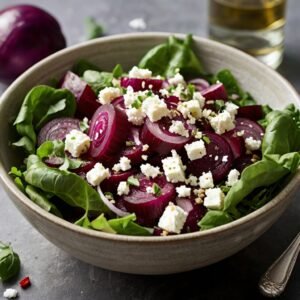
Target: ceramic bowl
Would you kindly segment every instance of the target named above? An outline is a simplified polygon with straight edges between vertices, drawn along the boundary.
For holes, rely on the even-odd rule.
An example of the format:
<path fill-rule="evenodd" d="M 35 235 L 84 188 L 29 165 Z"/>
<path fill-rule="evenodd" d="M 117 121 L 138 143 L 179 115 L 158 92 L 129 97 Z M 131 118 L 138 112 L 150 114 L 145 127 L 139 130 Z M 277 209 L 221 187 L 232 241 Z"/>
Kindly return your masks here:
<path fill-rule="evenodd" d="M 168 274 L 191 270 L 215 263 L 243 249 L 266 231 L 280 216 L 289 204 L 292 194 L 299 183 L 300 173 L 296 174 L 286 187 L 270 202 L 256 211 L 234 222 L 207 231 L 164 237 L 138 237 L 115 235 L 85 229 L 74 225 L 42 210 L 24 195 L 16 186 L 7 173 L 11 166 L 20 162 L 20 154 L 9 146 L 9 141 L 16 140 L 10 121 L 15 117 L 26 94 L 32 87 L 38 84 L 45 83 L 51 78 L 59 78 L 66 71 L 79 59 L 85 58 L 98 65 L 104 70 L 111 70 L 117 63 L 121 63 L 126 70 L 135 65 L 144 54 L 152 47 L 165 41 L 170 34 L 166 33 L 148 33 L 146 34 L 129 34 L 114 36 L 93 40 L 61 51 L 49 57 L 32 67 L 14 82 L 1 97 L 0 106 L 0 123 L 2 143 L 0 145 L 0 174 L 3 185 L 10 198 L 21 212 L 36 229 L 51 242 L 71 255 L 90 264 L 107 269 L 123 272 L 141 274 Z M 289 103 L 293 103 L 299 106 L 298 95 L 289 83 L 277 73 L 251 57 L 235 49 L 210 40 L 195 37 L 195 50 L 204 63 L 206 70 L 213 73 L 223 68 L 229 68 L 239 80 L 243 88 L 251 92 L 260 104 L 268 104 L 276 108 L 282 108 Z"/>

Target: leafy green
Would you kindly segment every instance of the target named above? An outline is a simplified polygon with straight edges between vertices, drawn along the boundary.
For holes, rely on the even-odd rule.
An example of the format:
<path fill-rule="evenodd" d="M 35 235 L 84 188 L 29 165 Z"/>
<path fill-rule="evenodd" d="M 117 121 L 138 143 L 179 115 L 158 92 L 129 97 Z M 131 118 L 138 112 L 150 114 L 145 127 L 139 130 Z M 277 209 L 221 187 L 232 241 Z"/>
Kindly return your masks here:
<path fill-rule="evenodd" d="M 223 211 L 211 210 L 210 209 L 200 221 L 198 224 L 201 229 L 201 230 L 205 230 L 209 229 L 229 223 L 233 221 L 233 218 L 227 213 Z"/>
<path fill-rule="evenodd" d="M 117 233 L 109 224 L 107 220 L 104 215 L 105 214 L 101 214 L 99 217 L 92 221 L 90 225 L 92 229 L 93 229 L 105 232 L 110 233 L 116 234 Z"/>
<path fill-rule="evenodd" d="M 32 201 L 46 211 L 51 213 L 59 217 L 62 217 L 62 215 L 55 205 L 49 201 L 45 193 L 42 191 L 30 185 L 27 185 L 25 189 L 26 194 L 27 194 Z"/>
<path fill-rule="evenodd" d="M 148 51 L 145 55 L 141 60 L 139 64 L 139 68 L 146 68 L 151 70 L 154 75 L 158 75 L 170 77 L 175 75 L 179 68 L 181 75 L 189 77 L 195 77 L 204 74 L 204 70 L 202 64 L 195 54 L 192 48 L 193 44 L 193 40 L 191 35 L 187 35 L 184 40 L 179 39 L 173 36 L 169 37 L 168 41 L 155 47 Z"/>
<path fill-rule="evenodd" d="M 88 40 L 97 38 L 103 36 L 103 31 L 104 31 L 102 26 L 101 25 L 97 23 L 95 19 L 91 17 L 87 17 L 85 20 L 86 37 Z"/>
<path fill-rule="evenodd" d="M 99 91 L 105 88 L 106 87 L 112 86 L 113 74 L 108 72 L 100 72 L 92 70 L 86 70 L 83 74 L 83 80 L 87 82 L 91 87 L 96 94 L 98 95 Z"/>
<path fill-rule="evenodd" d="M 101 69 L 97 66 L 84 59 L 82 59 L 80 60 L 74 64 L 72 68 L 72 72 L 73 72 L 79 76 L 83 76 L 84 72 L 88 70 L 92 70 L 96 71 L 101 72 Z"/>
<path fill-rule="evenodd" d="M 112 75 L 113 77 L 118 79 L 119 78 L 123 75 L 124 71 L 123 73 L 123 69 L 121 65 L 119 64 L 117 64 L 114 69 L 113 68 Z"/>
<path fill-rule="evenodd" d="M 20 270 L 20 260 L 18 254 L 15 253 L 10 245 L 7 245 L 1 242 L 0 243 L 0 278 L 2 281 L 6 281 L 10 279 L 18 274 Z"/>
<path fill-rule="evenodd" d="M 39 130 L 44 124 L 52 119 L 59 117 L 68 116 L 72 117 L 75 113 L 76 107 L 76 102 L 74 96 L 70 91 L 62 89 L 57 89 L 47 86 L 40 85 L 35 87 L 27 94 L 16 119 L 14 123 L 18 132 L 21 137 L 21 139 L 12 145 L 24 148 L 28 153 L 34 153 L 36 141 L 36 130 Z"/>
<path fill-rule="evenodd" d="M 226 69 L 220 71 L 215 75 L 214 82 L 219 81 L 223 83 L 231 101 L 240 106 L 254 105 L 257 103 L 256 102 L 251 95 L 247 92 L 246 92 L 241 88 L 236 79 L 230 71 Z M 232 98 L 232 95 L 237 95 L 239 99 L 236 99 Z"/>
<path fill-rule="evenodd" d="M 27 169 L 24 173 L 24 177 L 26 182 L 31 185 L 42 190 L 42 191 L 53 194 L 61 199 L 71 206 L 83 208 L 87 211 L 108 212 L 110 211 L 102 201 L 99 195 L 86 181 L 76 174 L 69 172 L 47 167 L 40 159 L 37 155 L 30 155 L 27 160 Z"/>

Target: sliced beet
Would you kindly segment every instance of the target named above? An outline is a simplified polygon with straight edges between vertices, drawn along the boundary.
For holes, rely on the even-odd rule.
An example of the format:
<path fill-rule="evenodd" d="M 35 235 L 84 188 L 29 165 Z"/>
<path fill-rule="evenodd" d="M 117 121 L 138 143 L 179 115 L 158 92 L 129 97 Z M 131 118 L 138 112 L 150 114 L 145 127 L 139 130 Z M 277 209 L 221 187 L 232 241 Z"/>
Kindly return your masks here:
<path fill-rule="evenodd" d="M 202 96 L 207 100 L 222 100 L 226 101 L 228 97 L 227 94 L 226 90 L 223 84 L 221 83 L 216 83 L 201 91 Z"/>
<path fill-rule="evenodd" d="M 195 87 L 196 91 L 202 92 L 204 90 L 209 88 L 210 86 L 209 82 L 204 79 L 200 78 L 196 78 L 188 81 L 189 84 L 193 84 Z"/>
<path fill-rule="evenodd" d="M 132 127 L 128 136 L 127 141 L 133 143 L 133 145 L 129 146 L 126 145 L 124 149 L 121 152 L 120 157 L 124 156 L 129 157 L 127 158 L 131 160 L 131 164 L 134 165 L 138 164 L 142 162 L 142 155 L 147 153 L 143 151 L 143 147 L 142 143 L 140 139 L 140 128 L 132 126 Z"/>
<path fill-rule="evenodd" d="M 242 156 L 235 160 L 234 164 L 234 168 L 238 170 L 240 173 L 248 166 L 252 164 L 253 164 L 252 158 L 252 154 L 246 154 Z"/>
<path fill-rule="evenodd" d="M 47 123 L 40 131 L 38 135 L 38 145 L 40 145 L 44 142 L 46 141 L 59 140 L 64 140 L 66 135 L 72 130 L 75 129 L 80 130 L 80 121 L 79 119 L 71 118 L 56 118 Z"/>
<path fill-rule="evenodd" d="M 71 171 L 76 173 L 79 174 L 83 173 L 85 174 L 93 168 L 96 163 L 96 161 L 87 160 L 85 161 L 84 161 L 80 167 L 76 169 L 71 170 Z"/>
<path fill-rule="evenodd" d="M 125 112 L 126 106 L 125 108 L 124 98 L 125 97 L 121 96 L 116 98 L 111 102 L 115 107 L 117 107 L 121 110 Z"/>
<path fill-rule="evenodd" d="M 222 135 L 226 140 L 230 146 L 232 151 L 233 157 L 235 159 L 239 158 L 240 157 L 246 152 L 244 140 L 242 137 L 238 136 L 237 135 L 235 130 L 232 130 L 227 132 Z"/>
<path fill-rule="evenodd" d="M 236 118 L 235 122 L 236 124 L 234 131 L 238 132 L 241 134 L 243 133 L 242 137 L 245 139 L 249 137 L 253 137 L 253 139 L 262 141 L 264 133 L 264 129 L 256 122 L 252 120 L 244 118 Z"/>
<path fill-rule="evenodd" d="M 176 109 L 180 100 L 179 99 L 177 96 L 167 96 L 169 97 L 165 97 L 164 100 L 169 110 L 170 109 Z"/>
<path fill-rule="evenodd" d="M 247 106 L 239 107 L 238 110 L 237 117 L 244 118 L 245 118 L 256 121 L 262 119 L 264 115 L 263 110 L 261 105 L 250 105 L 252 106 Z"/>
<path fill-rule="evenodd" d="M 125 144 L 131 126 L 128 121 L 125 115 L 116 107 L 111 104 L 107 104 L 98 108 L 94 115 L 93 115 L 89 129 L 89 135 L 91 139 L 91 145 L 89 151 L 89 155 L 95 160 L 100 160 L 104 165 L 107 162 L 111 161 L 112 157 L 116 156 Z"/>
<path fill-rule="evenodd" d="M 94 113 L 101 104 L 96 101 L 97 97 L 94 92 L 88 84 L 78 76 L 69 70 L 65 75 L 62 81 L 61 87 L 70 90 L 74 95 L 76 99 L 77 103 L 77 111 L 80 117 L 87 116 L 85 117 L 91 118 Z"/>
<path fill-rule="evenodd" d="M 201 204 L 197 204 L 194 197 L 189 197 L 191 198 L 177 198 L 176 200 L 176 204 L 181 207 L 184 211 L 188 213 L 188 215 L 186 221 L 184 225 L 183 232 L 192 232 L 199 231 L 199 228 L 198 223 L 202 217 L 203 217 L 206 212 L 206 208 Z"/>
<path fill-rule="evenodd" d="M 220 135 L 214 133 L 208 132 L 203 133 L 209 138 L 210 142 L 209 144 L 206 144 L 206 149 L 207 155 L 199 159 L 191 161 L 188 161 L 187 169 L 190 174 L 197 176 L 201 176 L 203 172 L 207 172 L 211 171 L 213 176 L 214 182 L 217 183 L 223 180 L 226 176 L 232 166 L 233 158 L 232 152 L 230 146 L 224 138 Z M 222 158 L 226 156 L 226 159 Z"/>
<path fill-rule="evenodd" d="M 136 214 L 138 221 L 141 225 L 148 226 L 153 226 L 158 223 L 158 221 L 164 210 L 170 201 L 174 201 L 175 195 L 175 188 L 173 184 L 167 182 L 165 177 L 163 176 L 156 177 L 155 179 L 150 179 L 142 175 L 137 176 L 141 185 L 138 187 L 131 186 L 129 195 L 127 195 L 120 198 L 123 199 L 125 208 L 130 212 L 134 212 Z M 148 187 L 152 187 L 155 182 L 161 189 L 161 194 L 157 196 L 151 193 L 147 193 L 146 188 Z"/>
<path fill-rule="evenodd" d="M 103 191 L 108 192 L 114 192 L 116 191 L 118 186 L 121 181 L 128 181 L 126 180 L 136 172 L 133 170 L 129 170 L 124 172 L 113 173 L 106 179 L 101 183 L 101 187 Z"/>
<path fill-rule="evenodd" d="M 168 154 L 172 149 L 179 150 L 187 143 L 191 140 L 192 137 L 184 137 L 170 132 L 169 129 L 172 120 L 168 116 L 159 121 L 154 123 L 147 118 L 142 129 L 141 140 L 144 144 L 148 144 L 153 151 L 161 155 Z M 190 125 L 181 117 L 180 119 L 185 125 L 185 129 L 193 130 L 194 127 Z M 172 119 L 174 120 L 178 118 Z"/>
<path fill-rule="evenodd" d="M 127 87 L 131 86 L 135 92 L 136 91 L 151 90 L 154 92 L 160 92 L 158 91 L 162 88 L 163 82 L 163 80 L 157 79 L 150 79 L 134 78 L 122 77 L 121 80 L 121 87 L 127 88 Z"/>

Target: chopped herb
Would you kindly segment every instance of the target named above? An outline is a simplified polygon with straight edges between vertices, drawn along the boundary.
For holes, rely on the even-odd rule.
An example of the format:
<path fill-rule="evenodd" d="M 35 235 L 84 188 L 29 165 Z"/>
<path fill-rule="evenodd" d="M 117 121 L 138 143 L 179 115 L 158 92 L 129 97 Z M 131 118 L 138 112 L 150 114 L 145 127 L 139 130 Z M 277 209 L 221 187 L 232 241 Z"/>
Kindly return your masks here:
<path fill-rule="evenodd" d="M 192 99 L 195 91 L 195 86 L 192 84 L 188 84 L 187 86 L 187 90 L 189 99 Z"/>
<path fill-rule="evenodd" d="M 106 192 L 104 193 L 106 197 L 110 200 L 113 200 L 114 198 L 113 194 L 110 192 Z"/>
<path fill-rule="evenodd" d="M 227 194 L 229 191 L 231 187 L 225 185 L 221 185 L 223 186 L 220 186 L 220 188 L 224 194 Z"/>
<path fill-rule="evenodd" d="M 153 94 L 153 92 L 149 90 L 146 95 L 148 97 L 152 96 Z"/>
<path fill-rule="evenodd" d="M 126 141 L 126 147 L 131 147 L 135 146 L 135 142 L 133 141 Z"/>
<path fill-rule="evenodd" d="M 81 121 L 80 122 L 80 130 L 83 132 L 87 132 L 87 131 L 89 128 L 89 123 L 88 125 L 89 120 L 86 118 L 85 118 Z"/>
<path fill-rule="evenodd" d="M 117 64 L 113 70 L 112 73 L 113 77 L 118 79 L 119 78 L 123 75 L 123 69 L 121 65 L 119 64 Z"/>
<path fill-rule="evenodd" d="M 103 27 L 97 23 L 95 19 L 91 17 L 89 17 L 85 19 L 86 36 L 88 40 L 91 39 L 97 38 L 102 36 L 103 34 Z"/>
<path fill-rule="evenodd" d="M 155 183 L 152 185 L 152 187 L 154 195 L 158 196 L 161 195 L 161 189 L 159 185 Z"/>
<path fill-rule="evenodd" d="M 132 104 L 132 107 L 137 108 L 135 109 L 139 109 L 142 105 L 142 102 L 143 100 L 141 96 L 138 96 L 138 100 L 137 98 Z"/>
<path fill-rule="evenodd" d="M 136 187 L 140 186 L 139 180 L 136 178 L 132 176 L 131 176 L 127 179 L 127 182 L 129 185 L 138 186 Z"/>
<path fill-rule="evenodd" d="M 225 102 L 222 100 L 215 100 L 214 104 L 216 109 L 219 111 L 221 111 L 225 106 Z"/>
<path fill-rule="evenodd" d="M 210 140 L 208 136 L 203 136 L 202 139 L 204 140 L 206 144 L 210 144 L 211 141 Z"/>

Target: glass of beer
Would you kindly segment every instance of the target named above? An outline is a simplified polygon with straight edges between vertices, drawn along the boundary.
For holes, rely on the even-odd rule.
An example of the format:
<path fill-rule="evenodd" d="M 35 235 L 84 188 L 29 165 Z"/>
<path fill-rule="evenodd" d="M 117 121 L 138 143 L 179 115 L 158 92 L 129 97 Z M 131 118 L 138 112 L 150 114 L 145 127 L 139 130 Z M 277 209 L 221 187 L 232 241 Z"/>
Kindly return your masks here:
<path fill-rule="evenodd" d="M 209 0 L 209 34 L 211 38 L 238 48 L 254 56 L 266 64 L 274 68 L 278 67 L 282 61 L 284 45 L 284 36 L 285 14 L 286 0 Z"/>

